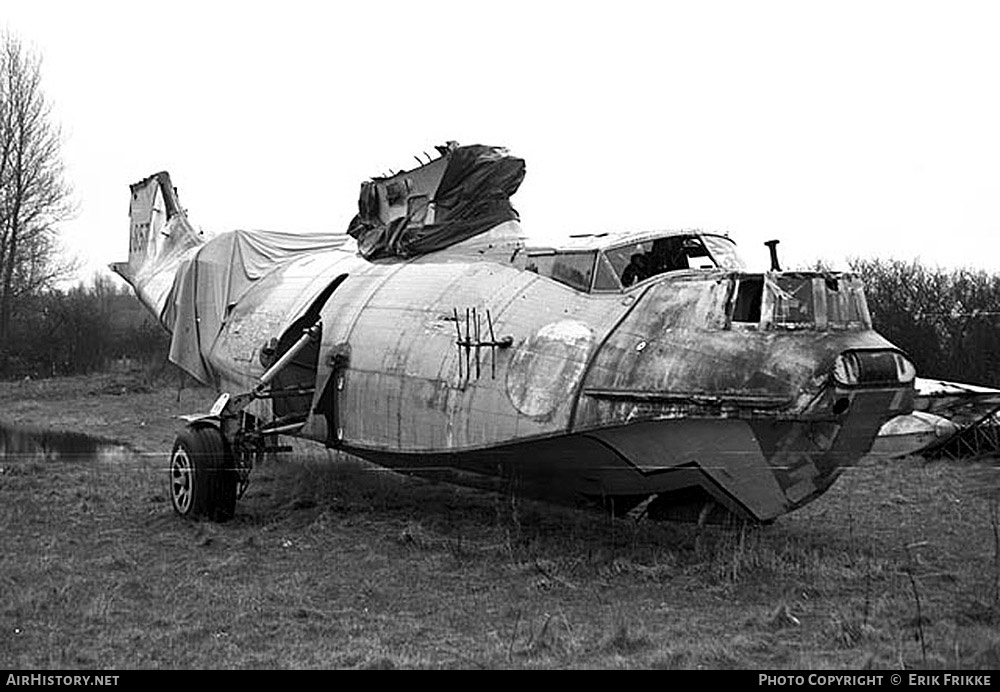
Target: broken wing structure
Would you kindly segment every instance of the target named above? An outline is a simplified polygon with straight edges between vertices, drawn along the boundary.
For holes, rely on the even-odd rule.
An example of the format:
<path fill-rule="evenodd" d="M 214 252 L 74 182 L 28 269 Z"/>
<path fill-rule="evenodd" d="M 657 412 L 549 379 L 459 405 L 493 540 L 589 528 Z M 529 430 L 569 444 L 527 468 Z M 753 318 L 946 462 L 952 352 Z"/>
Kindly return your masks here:
<path fill-rule="evenodd" d="M 1000 425 L 995 417 L 1000 409 L 1000 390 L 972 385 L 916 377 L 915 387 L 914 412 L 898 416 L 884 425 L 871 452 L 872 456 L 894 458 L 921 453 L 954 458 L 971 458 L 1000 453 Z"/>
<path fill-rule="evenodd" d="M 766 522 L 821 495 L 845 468 L 869 453 L 880 429 L 890 418 L 912 411 L 914 368 L 900 350 L 873 331 L 860 280 L 848 274 L 745 270 L 732 239 L 696 230 L 581 236 L 560 247 L 525 249 L 520 226 L 509 199 L 524 177 L 524 162 L 495 147 L 451 145 L 440 148 L 441 157 L 410 171 L 364 183 L 350 234 L 289 235 L 242 231 L 206 240 L 190 225 L 166 174 L 156 174 L 132 186 L 130 262 L 116 267 L 172 333 L 171 359 L 222 393 L 211 411 L 190 417 L 171 454 L 171 499 L 180 515 L 231 516 L 254 461 L 281 434 L 310 439 L 391 468 L 422 474 L 453 473 L 453 480 L 495 478 L 523 493 L 570 504 L 583 502 L 664 519 L 708 519 L 729 514 Z"/>

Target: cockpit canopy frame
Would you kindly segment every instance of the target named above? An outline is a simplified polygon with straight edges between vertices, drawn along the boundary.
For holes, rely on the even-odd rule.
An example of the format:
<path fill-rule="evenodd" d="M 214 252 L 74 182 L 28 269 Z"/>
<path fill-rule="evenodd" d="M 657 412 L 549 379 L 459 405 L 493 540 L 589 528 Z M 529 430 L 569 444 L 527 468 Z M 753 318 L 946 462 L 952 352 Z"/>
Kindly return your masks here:
<path fill-rule="evenodd" d="M 621 293 L 658 276 L 676 271 L 705 270 L 743 271 L 746 267 L 736 250 L 736 244 L 727 236 L 699 231 L 663 231 L 643 234 L 604 234 L 570 236 L 569 242 L 557 247 L 536 247 L 527 249 L 527 270 L 536 272 L 584 293 Z"/>

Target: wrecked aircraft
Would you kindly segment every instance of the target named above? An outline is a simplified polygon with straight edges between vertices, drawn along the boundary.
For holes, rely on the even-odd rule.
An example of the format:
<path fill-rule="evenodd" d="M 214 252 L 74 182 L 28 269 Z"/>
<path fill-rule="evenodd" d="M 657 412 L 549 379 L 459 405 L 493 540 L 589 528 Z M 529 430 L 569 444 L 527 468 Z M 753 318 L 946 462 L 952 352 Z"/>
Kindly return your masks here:
<path fill-rule="evenodd" d="M 748 273 L 729 237 L 694 230 L 579 236 L 558 247 L 527 248 L 510 199 L 524 178 L 524 162 L 500 148 L 449 144 L 424 166 L 362 184 L 358 213 L 346 235 L 236 231 L 207 239 L 191 225 L 167 173 L 157 173 L 131 186 L 129 261 L 113 266 L 172 334 L 170 360 L 222 393 L 210 411 L 188 417 L 170 458 L 170 496 L 178 514 L 227 519 L 248 483 L 254 462 L 283 434 L 305 438 L 394 469 L 423 475 L 452 468 L 462 477 L 498 477 L 519 492 L 563 503 L 596 503 L 613 511 L 662 519 L 715 520 L 729 515 L 764 522 L 802 506 L 827 490 L 842 471 L 868 453 L 884 423 L 913 409 L 915 368 L 899 349 L 872 330 L 862 284 L 848 273 L 782 272 L 772 251 L 772 271 Z"/>
<path fill-rule="evenodd" d="M 1000 390 L 980 386 L 916 377 L 915 382 L 914 412 L 894 417 L 883 426 L 870 453 L 873 457 L 893 459 L 920 453 L 928 453 L 956 458 L 971 458 L 1000 453 L 1000 422 L 996 417 L 1000 409 Z"/>

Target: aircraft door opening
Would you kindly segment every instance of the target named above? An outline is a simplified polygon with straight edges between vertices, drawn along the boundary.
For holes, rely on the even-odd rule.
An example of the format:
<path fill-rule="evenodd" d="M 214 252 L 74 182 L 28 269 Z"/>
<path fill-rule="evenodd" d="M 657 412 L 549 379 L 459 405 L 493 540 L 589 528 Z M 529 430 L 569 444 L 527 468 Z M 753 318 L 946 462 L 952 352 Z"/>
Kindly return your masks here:
<path fill-rule="evenodd" d="M 332 281 L 316 298 L 305 313 L 299 318 L 283 333 L 269 356 L 275 360 L 290 349 L 306 331 L 319 323 L 319 333 L 275 376 L 272 390 L 274 420 L 290 423 L 306 420 L 317 384 L 318 361 L 322 336 L 322 326 L 319 322 L 320 313 L 334 291 L 349 275 L 343 274 Z"/>

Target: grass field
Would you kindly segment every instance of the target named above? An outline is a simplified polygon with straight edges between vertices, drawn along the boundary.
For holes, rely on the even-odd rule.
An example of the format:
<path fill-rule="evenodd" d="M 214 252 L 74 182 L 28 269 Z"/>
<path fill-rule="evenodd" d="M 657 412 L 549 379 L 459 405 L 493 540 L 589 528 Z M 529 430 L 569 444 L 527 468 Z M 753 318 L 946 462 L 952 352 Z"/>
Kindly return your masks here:
<path fill-rule="evenodd" d="M 259 467 L 233 521 L 223 524 L 186 522 L 173 515 L 167 495 L 165 462 L 177 424 L 173 415 L 207 409 L 213 393 L 123 374 L 0 384 L 0 423 L 77 431 L 125 444 L 128 451 L 95 457 L 44 458 L 15 454 L 0 458 L 0 667 L 11 668 L 410 668 L 877 668 L 1000 669 L 1000 475 L 991 462 L 867 461 L 849 470 L 823 498 L 765 528 L 638 523 L 544 505 L 516 498 L 400 476 L 316 447 Z"/>

